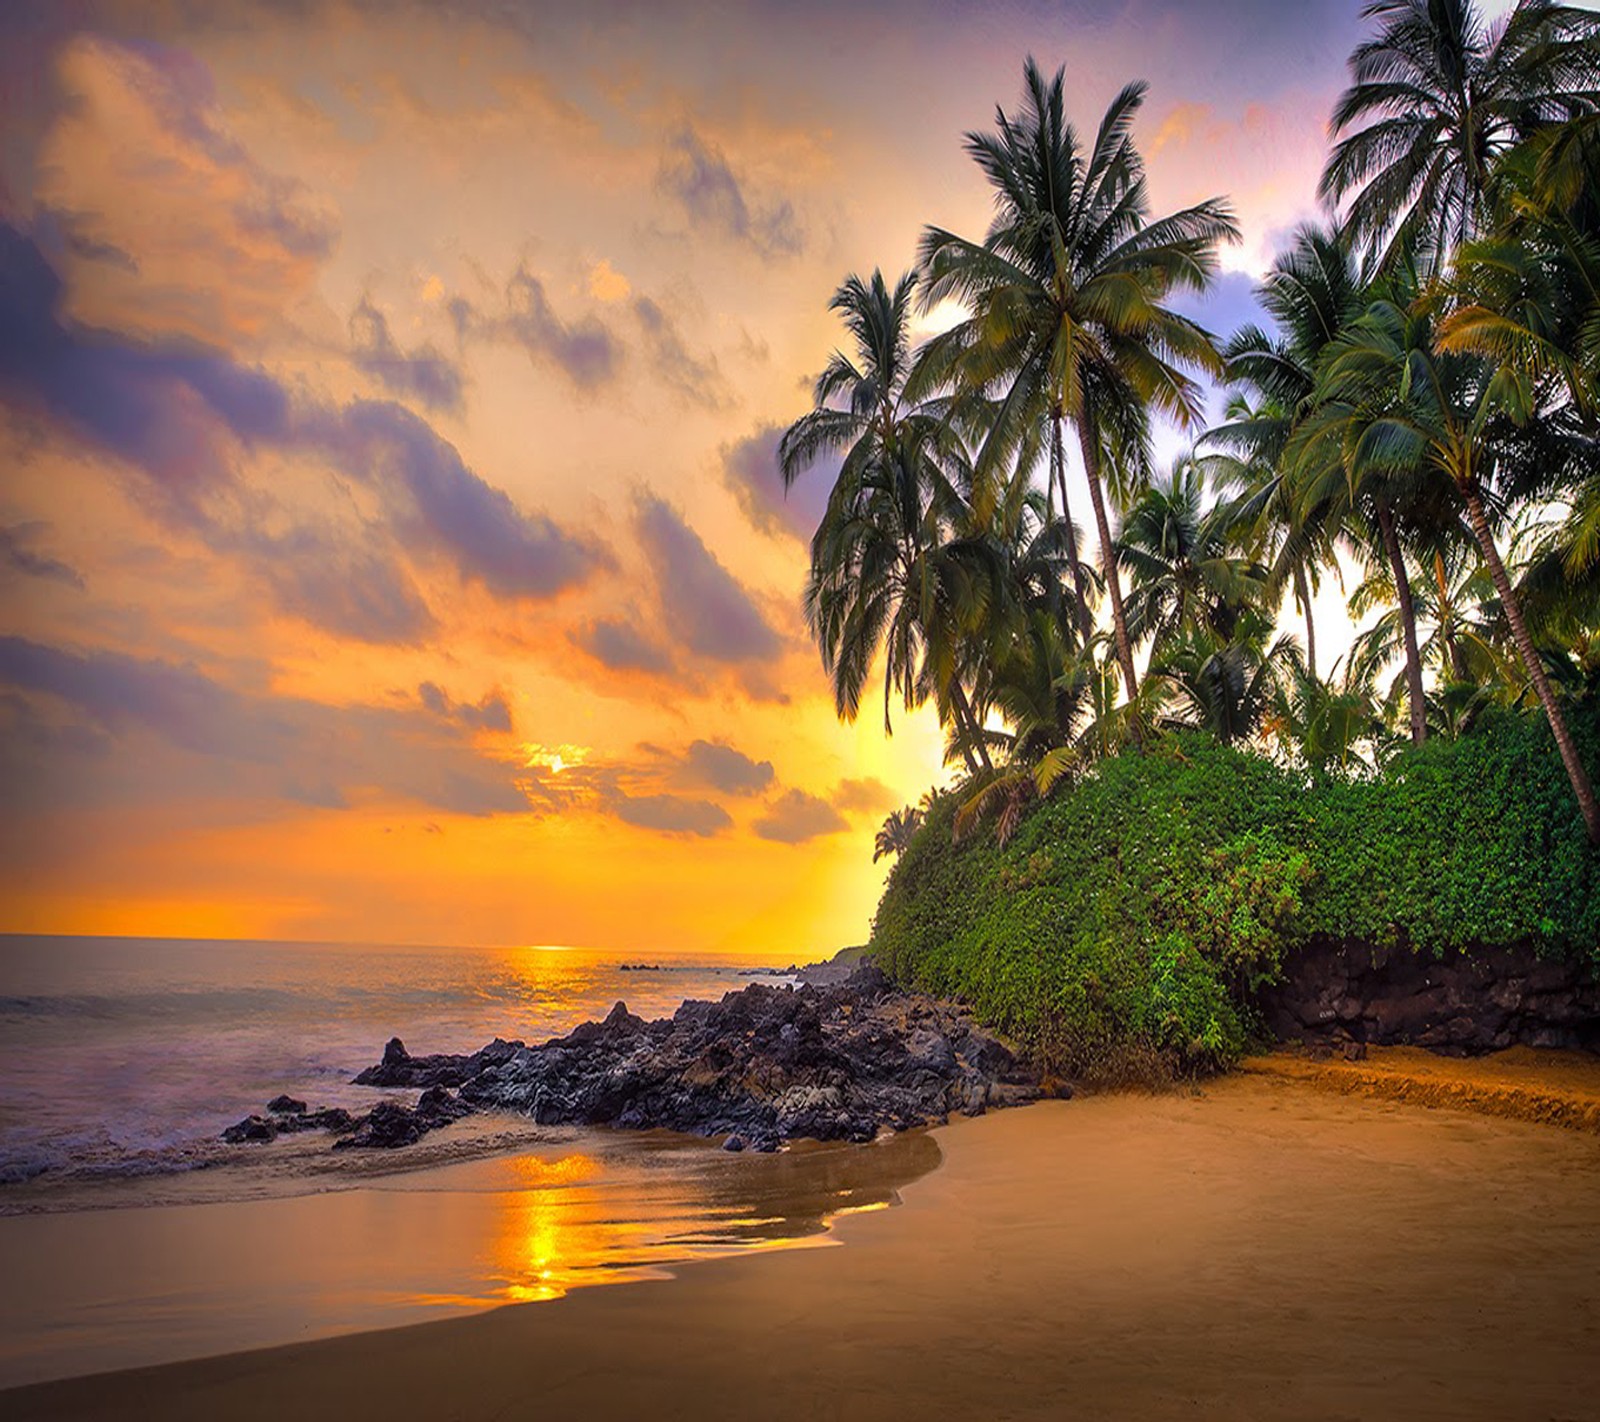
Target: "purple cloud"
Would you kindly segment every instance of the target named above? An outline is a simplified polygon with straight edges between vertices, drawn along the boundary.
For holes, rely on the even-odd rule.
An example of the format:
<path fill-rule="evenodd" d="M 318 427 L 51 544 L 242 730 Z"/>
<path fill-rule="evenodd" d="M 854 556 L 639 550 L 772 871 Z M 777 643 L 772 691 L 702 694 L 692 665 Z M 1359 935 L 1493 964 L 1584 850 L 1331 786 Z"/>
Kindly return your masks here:
<path fill-rule="evenodd" d="M 800 253 L 804 241 L 791 204 L 787 200 L 757 208 L 746 197 L 744 187 L 718 147 L 686 125 L 668 138 L 658 177 L 658 187 L 679 204 L 695 226 L 710 229 L 749 245 L 764 254 L 790 256 Z"/>
<path fill-rule="evenodd" d="M 824 458 L 802 474 L 786 492 L 778 470 L 777 449 L 784 427 L 765 424 L 748 435 L 721 448 L 723 483 L 734 495 L 748 520 L 758 530 L 772 535 L 789 534 L 808 546 L 826 509 L 838 472 L 838 460 Z"/>
<path fill-rule="evenodd" d="M 640 632 L 636 613 L 632 618 L 600 618 L 568 632 L 568 638 L 573 644 L 611 670 L 662 673 L 672 669 L 672 659 L 666 650 Z"/>
<path fill-rule="evenodd" d="M 726 811 L 712 802 L 662 793 L 639 796 L 619 794 L 612 807 L 613 813 L 624 822 L 636 827 L 672 834 L 707 838 L 731 827 L 732 821 Z"/>
<path fill-rule="evenodd" d="M 659 498 L 647 494 L 640 498 L 636 521 L 639 538 L 658 585 L 664 624 L 673 638 L 689 651 L 718 662 L 735 663 L 770 660 L 782 653 L 782 641 L 756 608 L 749 595 L 676 512 Z"/>
<path fill-rule="evenodd" d="M 796 845 L 817 837 L 848 829 L 848 823 L 838 809 L 827 801 L 797 789 L 792 789 L 771 803 L 764 815 L 755 822 L 754 829 L 758 837 L 785 844 Z"/>
<path fill-rule="evenodd" d="M 684 758 L 683 777 L 691 783 L 704 785 L 729 795 L 745 795 L 759 793 L 772 784 L 775 771 L 770 761 L 757 761 L 725 743 L 696 740 L 690 744 Z"/>
<path fill-rule="evenodd" d="M 432 410 L 459 411 L 463 400 L 463 378 L 457 366 L 430 344 L 407 354 L 393 339 L 386 317 L 369 299 L 363 298 L 351 315 L 349 326 L 354 347 L 352 358 L 357 367 L 397 396 L 414 399 Z"/>

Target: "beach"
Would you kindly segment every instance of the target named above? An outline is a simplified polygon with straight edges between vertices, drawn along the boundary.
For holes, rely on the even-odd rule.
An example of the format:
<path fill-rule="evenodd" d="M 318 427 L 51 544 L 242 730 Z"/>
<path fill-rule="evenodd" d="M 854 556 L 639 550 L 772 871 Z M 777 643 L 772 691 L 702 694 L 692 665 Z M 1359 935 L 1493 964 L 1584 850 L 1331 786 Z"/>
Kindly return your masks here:
<path fill-rule="evenodd" d="M 1187 1093 L 1083 1097 L 963 1120 L 933 1132 L 943 1163 L 901 1190 L 901 1206 L 836 1219 L 832 1247 L 759 1253 L 681 1268 L 675 1278 L 579 1291 L 555 1302 L 513 1305 L 459 1319 L 52 1384 L 0 1395 L 8 1418 L 583 1417 L 1428 1417 L 1593 1418 L 1593 1362 L 1600 1346 L 1600 1141 L 1587 1131 L 1345 1095 L 1278 1078 L 1236 1074 Z"/>

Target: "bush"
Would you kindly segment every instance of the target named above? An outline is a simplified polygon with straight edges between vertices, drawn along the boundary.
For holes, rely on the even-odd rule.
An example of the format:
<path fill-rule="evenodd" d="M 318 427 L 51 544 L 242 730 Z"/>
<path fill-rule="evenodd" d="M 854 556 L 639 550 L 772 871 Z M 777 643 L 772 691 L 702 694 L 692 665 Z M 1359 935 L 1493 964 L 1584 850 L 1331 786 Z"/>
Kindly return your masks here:
<path fill-rule="evenodd" d="M 1175 1073 L 1219 1068 L 1236 1058 L 1251 1040 L 1250 993 L 1281 973 L 1286 952 L 1317 935 L 1440 954 L 1447 950 L 1531 943 L 1543 955 L 1600 955 L 1600 859 L 1590 847 L 1550 734 L 1542 719 L 1507 713 L 1489 718 L 1469 736 L 1404 753 L 1380 773 L 1347 778 L 1308 775 L 1196 733 L 1166 738 L 1148 751 L 1117 756 L 1033 809 L 1003 849 L 989 832 L 952 844 L 956 796 L 936 806 L 892 873 L 875 920 L 871 951 L 897 979 L 967 999 L 984 1020 L 1019 1039 L 1054 1068 L 1092 1077 L 1156 1052 Z M 1580 705 L 1573 730 L 1590 765 L 1600 744 L 1595 715 Z"/>

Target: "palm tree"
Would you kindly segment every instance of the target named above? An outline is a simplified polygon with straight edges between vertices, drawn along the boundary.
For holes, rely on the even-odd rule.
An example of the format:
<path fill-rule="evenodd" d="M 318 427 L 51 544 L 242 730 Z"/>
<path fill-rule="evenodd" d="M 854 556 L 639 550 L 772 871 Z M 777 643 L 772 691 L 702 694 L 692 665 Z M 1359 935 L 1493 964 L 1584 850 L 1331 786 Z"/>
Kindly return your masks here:
<path fill-rule="evenodd" d="M 1262 728 L 1276 704 L 1280 676 L 1295 648 L 1287 634 L 1274 637 L 1270 619 L 1254 608 L 1246 608 L 1228 638 L 1207 627 L 1191 625 L 1170 641 L 1162 655 L 1152 660 L 1147 682 L 1163 681 L 1171 692 L 1175 724 L 1204 727 L 1226 744 L 1252 736 Z"/>
<path fill-rule="evenodd" d="M 1205 466 L 1191 456 L 1177 461 L 1167 477 L 1152 482 L 1125 511 L 1117 551 L 1118 563 L 1130 573 L 1131 592 L 1126 604 L 1130 633 L 1135 641 L 1150 640 L 1152 657 L 1158 656 L 1167 642 L 1192 623 L 1207 627 L 1225 640 L 1230 637 L 1245 604 L 1259 601 L 1265 589 L 1265 569 L 1237 552 L 1232 541 L 1235 520 L 1232 506 L 1226 502 L 1209 504 Z"/>
<path fill-rule="evenodd" d="M 915 807 L 908 806 L 891 812 L 885 819 L 875 838 L 874 863 L 891 854 L 898 858 L 905 852 L 922 821 L 922 811 Z"/>
<path fill-rule="evenodd" d="M 1274 602 L 1289 585 L 1306 621 L 1306 656 L 1309 672 L 1316 675 L 1316 635 L 1311 600 L 1325 566 L 1337 567 L 1337 546 L 1347 534 L 1331 504 L 1302 499 L 1285 452 L 1294 428 L 1314 407 L 1316 365 L 1326 347 L 1362 309 L 1365 289 L 1348 245 L 1335 232 L 1309 224 L 1299 229 L 1290 248 L 1278 256 L 1256 293 L 1278 330 L 1275 336 L 1249 325 L 1235 334 L 1223 348 L 1228 381 L 1245 392 L 1230 401 L 1224 425 L 1207 432 L 1199 444 L 1216 478 L 1240 487 L 1243 495 L 1232 511 L 1237 533 L 1255 546 L 1268 571 L 1266 594 Z"/>
<path fill-rule="evenodd" d="M 1533 383 L 1513 365 L 1496 366 L 1470 355 L 1438 349 L 1436 323 L 1420 302 L 1408 311 L 1388 302 L 1376 302 L 1330 353 L 1322 381 L 1330 403 L 1350 412 L 1344 429 L 1354 465 L 1441 474 L 1462 504 L 1510 627 L 1513 641 L 1551 727 L 1591 841 L 1600 845 L 1600 808 L 1529 630 L 1494 537 L 1491 514 L 1501 449 L 1514 444 L 1513 429 L 1527 424 L 1537 412 Z"/>
<path fill-rule="evenodd" d="M 884 655 L 884 729 L 892 734 L 891 701 L 896 690 L 908 710 L 934 696 L 943 721 L 955 720 L 971 770 L 989 764 L 980 730 L 954 666 L 960 626 L 980 610 L 986 595 L 983 574 L 948 537 L 961 503 L 959 469 L 966 459 L 957 432 L 942 412 L 910 401 L 905 390 L 910 368 L 909 319 L 916 278 L 908 272 L 891 292 L 879 270 L 867 282 L 851 274 L 833 296 L 829 308 L 840 313 L 854 339 L 855 353 L 835 352 L 815 384 L 813 409 L 790 426 L 779 442 L 779 466 L 786 488 L 825 452 L 842 458 L 826 512 L 813 539 L 804 610 L 832 682 L 838 715 L 853 721 L 874 659 Z"/>
<path fill-rule="evenodd" d="M 1175 290 L 1204 288 L 1214 270 L 1217 245 L 1239 235 L 1226 203 L 1214 199 L 1151 222 L 1143 165 L 1130 131 L 1146 86 L 1130 84 L 1113 101 L 1088 147 L 1065 117 L 1062 70 L 1047 82 L 1031 56 L 1025 65 L 1023 110 L 1013 117 L 997 109 L 995 133 L 968 133 L 965 146 L 994 188 L 995 217 L 981 244 L 936 227 L 927 229 L 920 245 L 925 306 L 953 297 L 967 306 L 972 315 L 927 345 L 921 381 L 994 400 L 994 418 L 974 461 L 980 484 L 973 499 L 981 510 L 998 475 L 1038 452 L 1041 430 L 1048 434 L 1051 489 L 1060 496 L 1062 519 L 1070 525 L 1062 434 L 1064 420 L 1076 428 L 1100 540 L 1100 559 L 1127 696 L 1136 698 L 1137 682 L 1101 479 L 1103 454 L 1109 442 L 1141 462 L 1148 458 L 1148 415 L 1152 409 L 1192 426 L 1200 413 L 1200 391 L 1185 369 L 1215 372 L 1221 367 L 1209 335 L 1164 304 Z M 1081 640 L 1090 636 L 1088 587 L 1077 580 Z"/>
<path fill-rule="evenodd" d="M 1387 257 L 1409 245 L 1440 253 L 1478 233 L 1485 219 L 1492 171 L 1498 157 L 1537 129 L 1595 109 L 1600 93 L 1600 18 L 1550 0 L 1520 0 L 1502 24 L 1491 26 L 1473 0 L 1375 0 L 1364 8 L 1362 17 L 1379 21 L 1379 33 L 1358 47 L 1350 59 L 1351 84 L 1336 104 L 1330 127 L 1339 137 L 1323 172 L 1318 195 L 1333 203 L 1348 201 L 1344 229 L 1366 249 Z"/>

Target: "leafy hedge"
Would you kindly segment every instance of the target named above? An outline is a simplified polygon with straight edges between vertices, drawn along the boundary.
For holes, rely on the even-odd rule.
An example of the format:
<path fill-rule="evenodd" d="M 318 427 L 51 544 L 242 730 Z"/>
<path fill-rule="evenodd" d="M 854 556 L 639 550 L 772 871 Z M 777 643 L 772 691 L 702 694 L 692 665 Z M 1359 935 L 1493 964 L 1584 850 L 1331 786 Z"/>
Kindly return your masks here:
<path fill-rule="evenodd" d="M 1035 808 L 1002 850 L 990 830 L 953 845 L 954 798 L 936 805 L 892 874 L 876 915 L 871 950 L 891 976 L 969 1000 L 983 1019 L 1013 1034 L 1063 1069 L 1091 1073 L 1134 1052 L 1155 1052 L 1179 1070 L 1221 1066 L 1240 1053 L 1249 1040 L 1248 990 L 1280 973 L 1284 951 L 1315 934 L 1439 953 L 1449 948 L 1531 943 L 1544 955 L 1600 955 L 1600 856 L 1591 849 L 1549 730 L 1540 718 L 1501 713 L 1462 738 L 1406 751 L 1379 773 L 1356 778 L 1315 778 L 1198 734 L 1169 738 L 1144 754 L 1124 753 Z M 1574 706 L 1574 731 L 1587 765 L 1600 766 L 1600 721 L 1592 704 Z"/>

